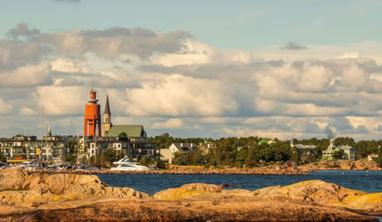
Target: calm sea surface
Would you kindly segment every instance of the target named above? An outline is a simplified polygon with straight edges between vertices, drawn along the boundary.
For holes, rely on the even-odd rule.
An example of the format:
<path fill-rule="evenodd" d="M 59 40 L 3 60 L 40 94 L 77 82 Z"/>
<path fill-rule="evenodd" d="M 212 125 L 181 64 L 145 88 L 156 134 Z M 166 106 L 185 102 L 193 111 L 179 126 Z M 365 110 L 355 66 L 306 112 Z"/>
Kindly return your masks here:
<path fill-rule="evenodd" d="M 266 187 L 279 185 L 283 186 L 292 184 L 297 182 L 309 180 L 314 180 L 318 179 L 327 182 L 334 183 L 347 188 L 364 191 L 369 193 L 382 192 L 382 171 L 321 171 L 316 173 L 311 173 L 308 175 L 228 175 L 167 175 L 145 174 L 101 174 L 97 175 L 103 182 L 111 186 L 123 187 L 127 187 L 147 193 L 152 194 L 165 189 L 179 187 L 185 184 L 194 183 L 205 183 L 219 185 L 225 183 L 233 185 L 237 188 L 247 189 L 252 191 L 258 189 Z"/>

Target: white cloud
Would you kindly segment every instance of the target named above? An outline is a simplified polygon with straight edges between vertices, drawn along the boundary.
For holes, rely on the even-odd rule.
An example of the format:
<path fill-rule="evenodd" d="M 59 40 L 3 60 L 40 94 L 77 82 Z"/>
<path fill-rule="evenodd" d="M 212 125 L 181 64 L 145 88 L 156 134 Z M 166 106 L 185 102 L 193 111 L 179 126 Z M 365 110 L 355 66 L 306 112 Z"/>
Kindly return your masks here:
<path fill-rule="evenodd" d="M 335 58 L 338 59 L 347 59 L 345 58 L 357 59 L 361 57 L 359 53 L 357 52 L 348 52 L 350 53 L 345 53 L 342 55 Z"/>
<path fill-rule="evenodd" d="M 13 106 L 10 104 L 6 102 L 0 97 L 0 114 L 10 114 L 13 110 Z"/>
<path fill-rule="evenodd" d="M 79 115 L 84 113 L 84 108 L 88 101 L 89 90 L 83 87 L 75 86 L 43 86 L 37 88 L 35 99 L 37 102 L 39 107 L 44 107 L 44 110 L 47 115 Z"/>
<path fill-rule="evenodd" d="M 319 92 L 326 91 L 328 86 L 329 86 L 331 77 L 332 77 L 332 73 L 333 72 L 321 65 L 312 65 L 311 63 L 307 62 L 303 65 L 302 69 L 300 79 L 298 83 L 297 84 L 298 89 L 305 92 Z"/>
<path fill-rule="evenodd" d="M 36 115 L 37 113 L 36 111 L 30 108 L 26 107 L 22 108 L 21 108 L 19 112 L 21 115 L 28 115 L 26 116 L 32 115 Z"/>
<path fill-rule="evenodd" d="M 0 85 L 3 87 L 27 87 L 34 86 L 43 85 L 47 84 L 51 82 L 50 71 L 50 65 L 46 63 L 44 63 L 37 65 L 27 65 L 16 69 L 12 71 L 4 72 L 0 73 L 0 80 L 1 78 Z"/>
<path fill-rule="evenodd" d="M 77 73 L 75 72 L 84 73 L 90 73 L 91 71 L 91 67 L 89 67 L 86 63 L 82 61 L 74 60 L 60 58 L 50 62 L 51 66 L 52 66 L 52 70 L 56 71 L 65 72 L 72 72 Z"/>
<path fill-rule="evenodd" d="M 128 104 L 125 112 L 130 115 L 137 116 L 163 115 L 166 116 L 218 116 L 227 113 L 234 113 L 237 108 L 237 104 L 232 98 L 229 91 L 226 90 L 223 84 L 217 81 L 205 79 L 200 79 L 179 75 L 172 75 L 170 76 L 164 76 L 162 81 L 155 84 L 153 83 L 147 83 L 142 85 L 142 88 L 127 90 L 127 94 Z"/>
<path fill-rule="evenodd" d="M 82 128 L 82 118 L 90 89 L 94 80 L 102 112 L 107 93 L 110 100 L 114 124 L 142 124 L 151 131 L 160 133 L 162 128 L 189 138 L 191 132 L 203 136 L 245 136 L 252 135 L 284 138 L 317 136 L 326 137 L 324 130 L 334 126 L 341 135 L 356 135 L 360 137 L 369 131 L 378 135 L 382 121 L 378 116 L 382 116 L 382 67 L 382 42 L 368 41 L 343 45 L 309 45 L 307 50 L 284 51 L 277 46 L 252 51 L 236 50 L 220 50 L 200 42 L 185 31 L 176 31 L 165 34 L 149 30 L 116 28 L 90 31 L 84 30 L 57 32 L 46 34 L 22 25 L 13 31 L 18 41 L 0 40 L 0 99 L 0 114 L 10 114 L 15 120 L 18 115 L 36 115 L 35 101 L 38 108 L 42 107 L 60 133 L 65 133 L 65 127 L 71 128 L 70 135 L 78 121 Z"/>
<path fill-rule="evenodd" d="M 151 128 L 156 129 L 175 129 L 182 128 L 183 126 L 183 121 L 180 119 L 174 118 L 172 118 L 164 122 L 155 122 L 151 127 Z"/>

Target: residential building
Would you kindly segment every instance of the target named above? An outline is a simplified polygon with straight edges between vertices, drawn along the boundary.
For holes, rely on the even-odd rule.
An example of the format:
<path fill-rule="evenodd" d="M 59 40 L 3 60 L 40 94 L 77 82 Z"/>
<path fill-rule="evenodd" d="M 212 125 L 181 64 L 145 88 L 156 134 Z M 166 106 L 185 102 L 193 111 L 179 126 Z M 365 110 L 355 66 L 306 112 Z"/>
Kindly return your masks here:
<path fill-rule="evenodd" d="M 88 159 L 96 154 L 98 155 L 104 152 L 108 149 L 112 149 L 115 150 L 116 154 L 124 157 L 128 157 L 134 159 L 138 161 L 144 156 L 148 156 L 150 158 L 160 158 L 160 150 L 152 143 L 140 137 L 136 138 L 132 138 L 130 137 L 126 139 L 124 137 L 123 139 L 116 137 L 104 137 L 94 138 L 87 137 L 80 140 L 79 158 L 79 162 L 81 162 Z"/>
<path fill-rule="evenodd" d="M 343 145 L 337 146 L 334 145 L 334 139 L 330 139 L 330 144 L 327 149 L 322 152 L 322 159 L 325 160 L 334 160 L 333 155 L 335 151 L 344 150 L 344 154 L 343 159 L 350 160 L 355 160 L 356 153 L 354 147 L 346 145 L 344 147 Z"/>
<path fill-rule="evenodd" d="M 370 154 L 370 156 L 369 154 L 367 158 L 368 160 L 369 161 L 375 160 L 379 157 L 378 154 Z"/>
<path fill-rule="evenodd" d="M 172 154 L 170 149 L 161 149 L 160 152 L 160 159 L 165 162 L 171 163 Z"/>
<path fill-rule="evenodd" d="M 172 143 L 168 149 L 171 151 L 171 157 L 169 161 L 170 165 L 171 164 L 173 159 L 174 159 L 175 155 L 175 153 L 179 152 L 187 154 L 193 152 L 193 148 L 194 149 L 198 147 L 196 143 Z"/>
<path fill-rule="evenodd" d="M 299 153 L 300 157 L 302 163 L 305 163 L 308 159 L 310 154 L 315 154 L 314 150 L 318 147 L 314 145 L 293 144 L 293 140 L 291 140 L 290 145 L 292 149 L 296 149 Z"/>
<path fill-rule="evenodd" d="M 42 140 L 37 140 L 35 136 L 31 136 L 17 135 L 14 137 L 8 139 L 4 138 L 0 140 L 0 151 L 10 160 L 19 158 L 20 159 L 32 159 L 55 160 L 62 159 L 68 155 L 69 151 L 69 141 L 77 139 L 72 136 L 51 136 L 51 130 L 49 129 L 48 135 L 44 136 Z"/>

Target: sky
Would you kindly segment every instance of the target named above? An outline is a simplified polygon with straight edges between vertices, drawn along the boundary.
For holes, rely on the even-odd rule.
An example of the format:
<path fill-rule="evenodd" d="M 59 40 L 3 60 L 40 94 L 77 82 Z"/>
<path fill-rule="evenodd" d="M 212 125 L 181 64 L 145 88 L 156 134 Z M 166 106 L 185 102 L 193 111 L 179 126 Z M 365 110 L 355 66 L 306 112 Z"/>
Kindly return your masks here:
<path fill-rule="evenodd" d="M 109 94 L 113 124 L 142 124 L 150 137 L 166 132 L 175 137 L 196 137 L 209 138 L 258 136 L 283 139 L 325 138 L 329 135 L 352 137 L 356 140 L 380 139 L 382 132 L 382 36 L 381 1 L 343 0 L 281 0 L 257 1 L 251 0 L 231 1 L 226 0 L 192 1 L 168 0 L 164 1 L 144 0 L 140 1 L 118 0 L 14 0 L 1 2 L 0 11 L 0 137 L 9 137 L 20 134 L 41 136 L 41 107 L 45 110 L 45 127 L 51 126 L 53 134 L 68 135 L 83 134 L 83 114 L 93 82 L 103 112 L 106 98 Z"/>

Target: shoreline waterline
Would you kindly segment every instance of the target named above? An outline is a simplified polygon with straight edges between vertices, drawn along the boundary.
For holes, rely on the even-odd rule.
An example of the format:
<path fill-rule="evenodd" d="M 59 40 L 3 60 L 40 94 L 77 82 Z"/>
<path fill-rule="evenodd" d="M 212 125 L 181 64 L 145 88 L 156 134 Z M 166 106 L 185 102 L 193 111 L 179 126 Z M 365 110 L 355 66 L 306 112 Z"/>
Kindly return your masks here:
<path fill-rule="evenodd" d="M 221 171 L 217 170 L 193 171 L 189 171 L 167 170 L 159 170 L 137 171 L 121 171 L 99 170 L 26 170 L 30 173 L 37 173 L 60 174 L 62 173 L 67 174 L 160 174 L 158 175 L 165 174 L 170 174 L 181 175 L 185 174 L 194 175 L 308 175 L 308 172 L 290 171 Z"/>

